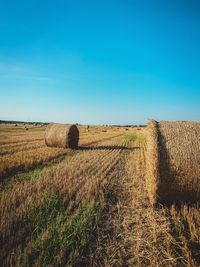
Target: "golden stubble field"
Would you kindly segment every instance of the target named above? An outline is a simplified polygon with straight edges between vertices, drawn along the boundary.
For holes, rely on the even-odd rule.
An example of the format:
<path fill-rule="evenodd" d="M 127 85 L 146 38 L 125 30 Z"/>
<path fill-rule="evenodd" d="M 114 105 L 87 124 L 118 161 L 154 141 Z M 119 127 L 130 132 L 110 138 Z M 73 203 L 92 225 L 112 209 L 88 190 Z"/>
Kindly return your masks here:
<path fill-rule="evenodd" d="M 27 131 L 24 126 L 0 125 L 0 247 L 0 266 L 145 266 L 200 266 L 200 212 L 197 204 L 189 205 L 185 204 L 153 207 L 148 200 L 145 181 L 146 171 L 146 128 L 133 128 L 102 126 L 79 126 L 80 136 L 79 149 L 75 150 L 46 147 L 44 141 L 45 126 L 27 126 Z"/>

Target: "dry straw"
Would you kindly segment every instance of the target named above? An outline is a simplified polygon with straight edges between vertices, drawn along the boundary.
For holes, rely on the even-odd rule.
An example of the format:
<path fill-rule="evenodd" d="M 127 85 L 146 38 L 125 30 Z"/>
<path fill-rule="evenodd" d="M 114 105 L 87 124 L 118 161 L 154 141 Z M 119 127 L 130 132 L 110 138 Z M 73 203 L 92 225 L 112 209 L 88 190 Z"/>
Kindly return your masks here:
<path fill-rule="evenodd" d="M 158 122 L 152 120 L 148 125 L 147 154 L 147 168 L 146 181 L 147 189 L 150 201 L 153 205 L 159 202 L 168 203 L 185 201 L 189 202 L 200 201 L 200 123 L 196 122 L 184 122 L 186 121 L 168 122 L 164 121 Z"/>
<path fill-rule="evenodd" d="M 60 124 L 50 124 L 47 128 L 45 134 L 45 142 L 47 146 L 51 147 L 70 148 L 76 148 L 78 147 L 79 135 L 79 131 L 76 125 Z"/>

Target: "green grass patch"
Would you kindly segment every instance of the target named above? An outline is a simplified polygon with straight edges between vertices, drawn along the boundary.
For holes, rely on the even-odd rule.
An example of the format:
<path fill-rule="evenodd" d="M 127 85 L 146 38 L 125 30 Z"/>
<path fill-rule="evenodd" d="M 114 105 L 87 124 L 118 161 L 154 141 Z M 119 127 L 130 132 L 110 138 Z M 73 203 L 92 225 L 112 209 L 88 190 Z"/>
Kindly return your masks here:
<path fill-rule="evenodd" d="M 82 255 L 84 250 L 89 242 L 91 238 L 92 233 L 94 229 L 97 209 L 97 204 L 94 202 L 90 202 L 83 208 L 72 218 L 70 223 L 67 222 L 67 218 L 61 214 L 57 217 L 55 221 L 51 227 L 49 227 L 49 234 L 45 237 L 39 237 L 36 242 L 37 251 L 42 251 L 42 254 L 40 254 L 41 264 L 43 266 L 59 266 L 74 265 L 79 257 Z"/>
<path fill-rule="evenodd" d="M 18 174 L 12 177 L 10 178 L 12 179 L 5 179 L 5 180 L 0 186 L 0 197 L 8 191 L 11 190 L 16 187 L 16 186 L 29 181 L 34 182 L 35 182 L 40 179 L 49 171 L 54 168 L 56 164 L 59 164 L 63 162 L 63 164 L 67 164 L 72 158 L 72 155 L 66 154 L 68 155 L 60 156 L 59 158 L 51 160 L 51 161 L 39 166 L 37 166 L 37 168 L 24 173 Z"/>
<path fill-rule="evenodd" d="M 89 202 L 86 206 L 79 211 L 75 216 L 71 218 L 67 218 L 67 214 L 63 213 L 58 216 L 52 224 L 48 228 L 47 235 L 40 235 L 35 242 L 33 253 L 34 256 L 39 256 L 40 260 L 41 266 L 59 266 L 74 265 L 77 259 L 81 256 L 83 252 L 90 240 L 95 225 L 95 221 L 97 209 L 97 204 L 94 202 Z"/>
<path fill-rule="evenodd" d="M 28 181 L 35 181 L 39 180 L 39 179 L 47 170 L 51 168 L 51 166 L 39 166 L 38 168 L 30 172 L 23 174 L 19 177 L 19 182 Z"/>
<path fill-rule="evenodd" d="M 11 258 L 14 263 L 17 258 L 20 262 L 20 266 L 32 266 L 33 260 L 35 255 L 39 251 L 35 251 L 35 245 L 38 238 L 48 227 L 48 226 L 52 224 L 60 214 L 64 214 L 66 210 L 65 206 L 61 199 L 59 199 L 56 195 L 52 194 L 46 192 L 41 200 L 39 206 L 34 206 L 29 212 L 25 214 L 18 220 L 17 224 L 19 225 L 19 229 L 23 229 L 23 230 L 28 238 L 27 240 L 31 240 L 32 253 L 30 254 L 26 252 L 26 240 L 24 245 L 22 244 L 21 248 L 18 248 L 11 253 Z"/>
<path fill-rule="evenodd" d="M 55 167 L 55 165 L 60 163 L 63 162 L 66 164 L 71 160 L 72 156 L 67 154 L 68 155 L 60 156 L 59 158 L 51 160 L 51 161 L 46 163 L 43 165 L 39 166 L 35 169 L 29 172 L 25 173 L 21 175 L 20 175 L 18 180 L 19 182 L 28 181 L 36 181 L 42 177 L 43 175 Z"/>
<path fill-rule="evenodd" d="M 46 128 L 41 128 L 37 127 L 39 128 L 30 128 L 30 132 L 45 132 Z"/>
<path fill-rule="evenodd" d="M 19 186 L 24 183 L 30 181 L 35 182 L 41 178 L 49 169 L 49 166 L 39 166 L 38 168 L 32 171 L 11 177 L 11 179 L 8 179 L 2 182 L 0 186 L 0 198 L 4 196 L 9 192 L 15 189 L 16 189 L 17 186 Z"/>
<path fill-rule="evenodd" d="M 128 142 L 133 142 L 137 140 L 138 139 L 138 135 L 132 134 L 127 134 L 125 135 L 124 136 L 124 140 Z"/>
<path fill-rule="evenodd" d="M 55 195 L 49 193 L 45 193 L 43 198 L 39 207 L 35 207 L 26 214 L 22 219 L 22 223 L 27 232 L 32 234 L 32 238 L 37 238 L 38 234 L 40 234 L 47 226 L 47 225 L 51 224 L 54 219 L 59 215 L 57 214 L 64 213 L 65 211 L 65 207 L 62 201 Z"/>
<path fill-rule="evenodd" d="M 129 142 L 133 142 L 137 140 L 138 141 L 144 142 L 146 139 L 145 135 L 141 135 L 131 134 L 127 134 L 125 135 L 124 136 L 124 140 L 129 143 Z"/>
<path fill-rule="evenodd" d="M 88 247 L 90 241 L 96 224 L 96 220 L 98 212 L 99 203 L 94 201 L 90 201 L 82 208 L 81 208 L 73 214 L 69 214 L 62 201 L 58 196 L 46 193 L 39 207 L 34 208 L 22 218 L 22 226 L 27 232 L 31 234 L 31 247 L 28 249 L 21 250 L 21 252 L 17 251 L 12 256 L 20 258 L 20 266 L 33 266 L 36 262 L 41 266 L 63 266 L 74 265 Z"/>
<path fill-rule="evenodd" d="M 0 189 L 0 197 L 5 194 L 9 191 L 14 189 L 17 186 L 24 183 L 29 181 L 34 182 L 35 182 L 45 175 L 44 174 L 54 166 L 53 164 L 44 166 L 39 166 L 34 170 L 21 174 L 19 174 L 15 176 L 10 179 L 5 180 L 5 183 L 2 183 Z"/>

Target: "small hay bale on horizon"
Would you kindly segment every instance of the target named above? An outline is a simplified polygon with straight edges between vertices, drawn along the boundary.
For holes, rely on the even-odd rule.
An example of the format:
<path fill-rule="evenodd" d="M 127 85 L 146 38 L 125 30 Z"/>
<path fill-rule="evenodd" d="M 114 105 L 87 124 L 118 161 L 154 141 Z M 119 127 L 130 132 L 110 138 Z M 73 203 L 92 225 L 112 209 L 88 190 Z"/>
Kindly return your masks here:
<path fill-rule="evenodd" d="M 198 122 L 183 121 L 171 122 L 164 121 L 158 122 L 153 120 L 148 124 L 147 139 L 147 157 L 146 180 L 147 191 L 151 204 L 163 203 L 186 202 L 193 202 L 200 201 L 200 123 Z"/>
<path fill-rule="evenodd" d="M 54 123 L 47 126 L 45 133 L 45 142 L 47 146 L 51 147 L 70 148 L 74 149 L 78 147 L 79 135 L 79 131 L 76 125 L 62 124 L 61 124 Z"/>

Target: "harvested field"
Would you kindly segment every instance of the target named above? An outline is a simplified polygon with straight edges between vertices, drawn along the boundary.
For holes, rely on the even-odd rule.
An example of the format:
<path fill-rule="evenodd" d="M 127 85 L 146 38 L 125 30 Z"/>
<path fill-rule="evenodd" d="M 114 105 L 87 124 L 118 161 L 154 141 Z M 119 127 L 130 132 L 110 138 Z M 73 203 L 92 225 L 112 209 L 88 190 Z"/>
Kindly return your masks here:
<path fill-rule="evenodd" d="M 19 141 L 13 140 L 13 136 L 15 136 L 15 131 L 17 127 L 9 127 L 4 129 L 4 127 L 0 126 L 7 137 L 10 141 L 10 144 L 4 143 L 4 139 L 1 135 L 0 142 L 0 174 L 1 180 L 8 176 L 13 175 L 20 171 L 27 171 L 31 168 L 34 168 L 40 165 L 68 154 L 72 153 L 69 149 L 59 148 L 50 148 L 46 147 L 44 140 L 45 127 L 44 126 L 36 136 L 34 130 L 30 130 L 27 136 L 23 134 L 17 137 Z M 99 130 L 99 134 L 95 135 L 92 129 L 91 134 L 81 136 L 79 144 L 80 146 L 91 145 L 100 142 L 100 141 L 112 139 L 115 136 L 119 136 L 123 133 L 116 134 L 111 131 L 105 135 L 100 132 Z M 80 131 L 81 133 L 83 129 L 81 127 Z M 33 134 L 36 137 L 33 140 Z M 19 131 L 21 131 L 21 127 Z M 31 139 L 28 138 L 31 137 Z"/>
<path fill-rule="evenodd" d="M 34 149 L 39 148 L 45 145 L 43 140 L 39 141 L 35 140 L 37 141 L 25 142 L 20 142 L 16 144 L 17 143 L 11 144 L 1 145 L 1 148 L 0 155 L 12 154 L 17 152 L 22 151 Z"/>
<path fill-rule="evenodd" d="M 4 144 L 3 135 L 0 135 L 1 188 L 0 193 L 0 258 L 1 266 L 116 266 L 167 266 L 200 266 L 200 248 L 200 213 L 198 203 L 166 206 L 159 205 L 155 207 L 151 205 L 146 188 L 147 128 L 130 128 L 127 132 L 125 127 L 104 127 L 90 126 L 87 132 L 87 126 L 79 126 L 80 140 L 78 149 L 74 151 L 62 148 L 50 148 L 45 146 L 44 139 L 45 126 L 35 134 L 36 129 L 30 129 L 20 136 L 15 144 L 15 134 L 20 134 L 22 130 L 18 126 L 10 127 L 0 126 L 10 143 Z M 29 141 L 30 136 L 33 140 L 33 135 L 35 140 Z M 105 128 L 107 132 L 102 132 Z"/>

